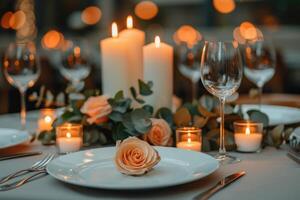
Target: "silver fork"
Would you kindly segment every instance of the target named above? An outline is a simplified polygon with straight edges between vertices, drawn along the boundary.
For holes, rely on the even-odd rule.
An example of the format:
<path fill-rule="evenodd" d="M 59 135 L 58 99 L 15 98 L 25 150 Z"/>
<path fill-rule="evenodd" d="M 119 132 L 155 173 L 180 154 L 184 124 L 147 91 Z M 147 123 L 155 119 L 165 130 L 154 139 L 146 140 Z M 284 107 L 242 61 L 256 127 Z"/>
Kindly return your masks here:
<path fill-rule="evenodd" d="M 22 179 L 18 181 L 14 182 L 10 184 L 5 184 L 0 186 L 0 191 L 5 191 L 17 188 L 32 180 L 34 180 L 40 177 L 42 177 L 46 175 L 47 175 L 47 173 L 45 169 L 43 170 L 41 170 L 34 174 L 28 177 Z"/>
<path fill-rule="evenodd" d="M 47 154 L 42 160 L 38 161 L 31 166 L 30 168 L 18 171 L 0 179 L 0 184 L 2 184 L 12 179 L 13 178 L 24 175 L 31 172 L 39 171 L 44 170 L 46 165 L 54 158 L 55 154 Z"/>

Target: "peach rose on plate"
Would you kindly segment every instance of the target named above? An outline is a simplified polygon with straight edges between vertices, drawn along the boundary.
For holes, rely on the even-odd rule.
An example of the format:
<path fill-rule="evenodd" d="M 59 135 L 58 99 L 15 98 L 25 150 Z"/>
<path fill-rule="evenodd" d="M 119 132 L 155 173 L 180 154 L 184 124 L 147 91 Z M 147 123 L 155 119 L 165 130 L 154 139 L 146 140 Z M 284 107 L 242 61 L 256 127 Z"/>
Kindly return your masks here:
<path fill-rule="evenodd" d="M 159 119 L 151 118 L 152 126 L 148 133 L 147 132 L 144 136 L 144 139 L 153 145 L 160 146 L 171 146 L 172 144 L 172 132 L 170 127 L 168 123 L 163 119 Z"/>
<path fill-rule="evenodd" d="M 146 142 L 135 137 L 130 137 L 122 141 L 117 141 L 116 149 L 115 162 L 118 171 L 124 174 L 129 175 L 142 175 L 146 173 L 152 169 L 160 160 L 160 157 L 157 151 L 150 145 Z"/>
<path fill-rule="evenodd" d="M 88 116 L 87 121 L 90 124 L 99 124 L 107 121 L 108 119 L 107 115 L 108 116 L 112 111 L 112 108 L 108 101 L 108 97 L 103 95 L 101 96 L 93 96 L 88 98 L 83 105 L 80 110 L 82 113 L 87 115 Z"/>

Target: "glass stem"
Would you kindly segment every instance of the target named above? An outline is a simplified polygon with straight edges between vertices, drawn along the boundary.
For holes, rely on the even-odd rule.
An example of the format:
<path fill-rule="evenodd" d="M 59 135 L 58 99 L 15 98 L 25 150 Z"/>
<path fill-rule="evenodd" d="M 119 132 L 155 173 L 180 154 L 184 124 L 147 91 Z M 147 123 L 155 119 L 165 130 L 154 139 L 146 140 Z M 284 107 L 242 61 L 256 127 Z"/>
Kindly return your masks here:
<path fill-rule="evenodd" d="M 258 86 L 258 91 L 259 105 L 259 110 L 261 110 L 262 99 L 263 87 L 264 86 Z"/>
<path fill-rule="evenodd" d="M 225 102 L 225 98 L 220 98 L 220 115 L 221 119 L 220 126 L 220 142 L 219 153 L 220 155 L 224 155 L 226 154 L 225 143 L 225 136 L 224 121 L 225 121 L 224 116 L 224 110 Z"/>
<path fill-rule="evenodd" d="M 21 128 L 22 130 L 26 130 L 26 107 L 25 96 L 26 90 L 20 89 L 21 103 L 21 109 L 20 113 L 21 121 Z"/>

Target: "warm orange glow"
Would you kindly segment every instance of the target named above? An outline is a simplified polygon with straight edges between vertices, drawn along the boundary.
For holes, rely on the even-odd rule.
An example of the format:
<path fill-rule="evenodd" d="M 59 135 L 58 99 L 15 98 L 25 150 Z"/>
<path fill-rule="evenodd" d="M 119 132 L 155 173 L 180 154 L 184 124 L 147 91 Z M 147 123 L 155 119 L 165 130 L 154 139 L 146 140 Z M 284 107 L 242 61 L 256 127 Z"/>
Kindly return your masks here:
<path fill-rule="evenodd" d="M 72 136 L 70 132 L 67 132 L 66 135 L 67 138 L 71 138 Z"/>
<path fill-rule="evenodd" d="M 188 138 L 187 142 L 190 143 L 191 143 L 191 138 Z"/>
<path fill-rule="evenodd" d="M 50 116 L 45 116 L 44 121 L 47 123 L 52 123 L 52 117 Z"/>
<path fill-rule="evenodd" d="M 127 18 L 127 28 L 129 29 L 133 28 L 133 20 L 132 16 L 129 15 Z"/>
<path fill-rule="evenodd" d="M 252 23 L 245 21 L 247 22 L 243 22 L 240 26 L 240 32 L 243 37 L 248 40 L 251 40 L 257 38 L 257 33 L 256 28 Z"/>
<path fill-rule="evenodd" d="M 80 51 L 81 53 L 80 47 L 76 46 L 74 49 L 74 55 L 75 57 L 79 57 L 80 55 Z"/>
<path fill-rule="evenodd" d="M 158 11 L 158 7 L 154 2 L 150 1 L 143 1 L 139 3 L 135 6 L 135 14 L 140 18 L 144 20 L 149 20 L 153 18 L 157 15 Z"/>
<path fill-rule="evenodd" d="M 43 36 L 42 41 L 42 46 L 45 48 L 53 49 L 58 48 L 61 46 L 64 40 L 64 39 L 63 35 L 59 32 L 55 30 L 51 30 L 49 31 Z"/>
<path fill-rule="evenodd" d="M 159 36 L 155 36 L 155 47 L 158 48 L 160 47 L 160 37 Z"/>
<path fill-rule="evenodd" d="M 233 0 L 213 0 L 213 5 L 216 10 L 221 13 L 226 14 L 230 13 L 234 10 L 236 6 L 235 5 L 235 1 Z"/>
<path fill-rule="evenodd" d="M 1 20 L 1 24 L 2 28 L 7 29 L 11 28 L 10 27 L 10 26 L 9 22 L 11 17 L 12 17 L 13 13 L 9 11 L 10 12 L 6 12 L 2 17 Z"/>
<path fill-rule="evenodd" d="M 247 126 L 245 131 L 246 135 L 250 135 L 250 128 L 248 127 Z"/>
<path fill-rule="evenodd" d="M 21 10 L 20 10 L 16 12 L 10 17 L 9 24 L 11 28 L 17 30 L 21 28 L 25 23 L 26 21 L 26 17 L 25 13 Z"/>
<path fill-rule="evenodd" d="M 81 20 L 85 23 L 89 25 L 93 25 L 99 22 L 100 18 L 101 20 L 102 13 L 100 9 L 101 8 L 99 8 L 95 6 L 92 6 L 85 8 L 82 12 L 81 16 Z"/>
<path fill-rule="evenodd" d="M 196 29 L 189 25 L 184 25 L 177 29 L 178 30 L 174 33 L 173 37 L 174 41 L 178 44 L 182 43 L 182 42 L 186 43 L 189 48 L 192 48 L 198 42 L 202 40 L 202 35 Z"/>
<path fill-rule="evenodd" d="M 112 25 L 112 36 L 113 38 L 118 37 L 118 28 L 116 22 L 113 22 Z"/>

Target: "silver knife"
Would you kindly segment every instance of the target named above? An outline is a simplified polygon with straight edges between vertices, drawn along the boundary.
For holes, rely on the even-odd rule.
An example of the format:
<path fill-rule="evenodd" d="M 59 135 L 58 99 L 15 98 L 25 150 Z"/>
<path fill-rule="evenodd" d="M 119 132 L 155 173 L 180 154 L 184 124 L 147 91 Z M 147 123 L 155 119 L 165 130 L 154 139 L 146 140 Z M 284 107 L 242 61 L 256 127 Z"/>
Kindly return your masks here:
<path fill-rule="evenodd" d="M 11 159 L 23 157 L 32 156 L 39 155 L 43 153 L 41 152 L 28 152 L 26 153 L 20 153 L 4 156 L 0 157 L 0 161 Z"/>
<path fill-rule="evenodd" d="M 242 172 L 235 173 L 228 176 L 219 181 L 217 184 L 205 191 L 194 197 L 193 200 L 206 200 L 214 194 L 220 190 L 224 188 L 241 177 L 246 174 L 245 171 L 240 171 Z"/>

